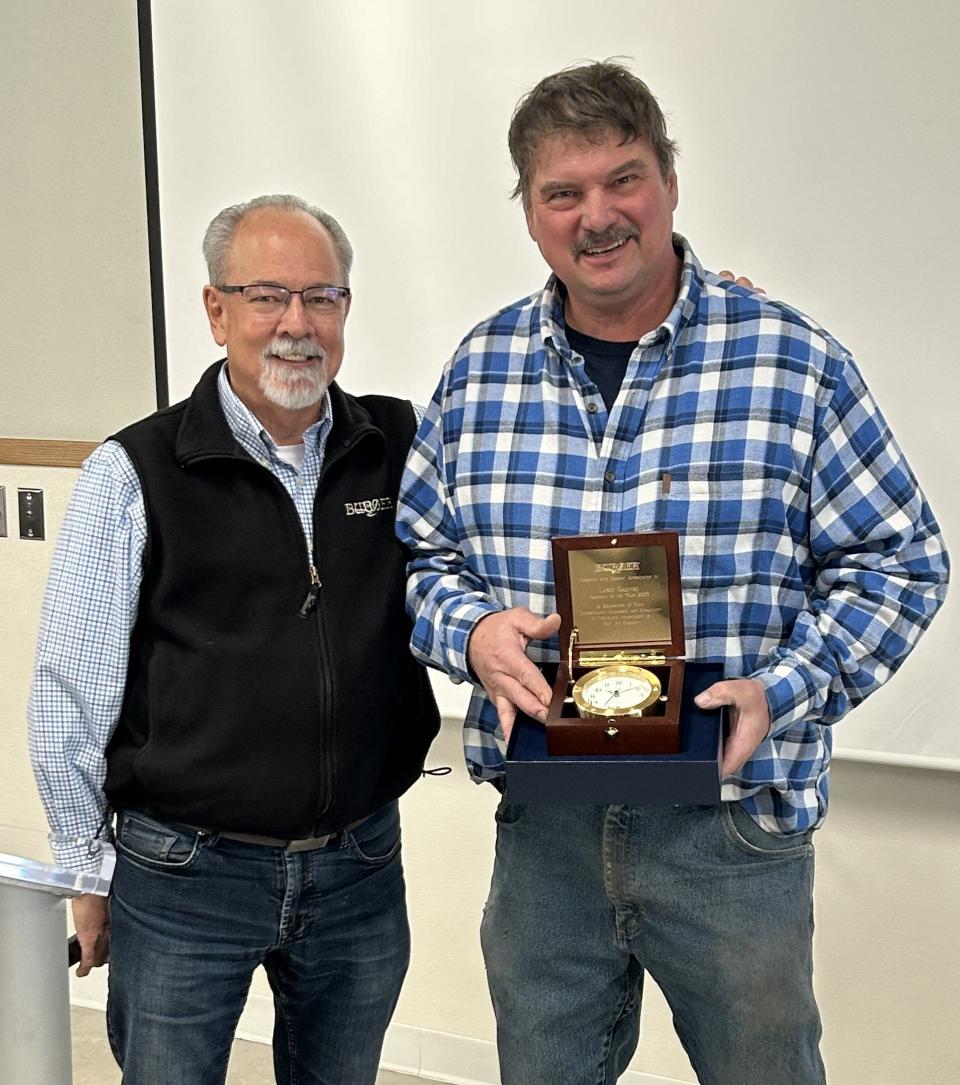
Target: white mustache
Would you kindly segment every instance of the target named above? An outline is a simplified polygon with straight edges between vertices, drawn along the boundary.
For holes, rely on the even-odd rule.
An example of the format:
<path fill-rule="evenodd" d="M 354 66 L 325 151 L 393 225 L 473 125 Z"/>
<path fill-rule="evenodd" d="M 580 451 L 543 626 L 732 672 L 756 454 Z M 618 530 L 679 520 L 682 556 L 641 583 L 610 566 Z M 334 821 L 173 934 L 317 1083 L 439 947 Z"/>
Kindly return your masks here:
<path fill-rule="evenodd" d="M 296 355 L 321 360 L 325 360 L 325 352 L 322 346 L 311 336 L 298 339 L 292 339 L 285 337 L 277 337 L 273 339 L 263 348 L 262 356 L 265 361 L 270 356 L 285 358 Z"/>

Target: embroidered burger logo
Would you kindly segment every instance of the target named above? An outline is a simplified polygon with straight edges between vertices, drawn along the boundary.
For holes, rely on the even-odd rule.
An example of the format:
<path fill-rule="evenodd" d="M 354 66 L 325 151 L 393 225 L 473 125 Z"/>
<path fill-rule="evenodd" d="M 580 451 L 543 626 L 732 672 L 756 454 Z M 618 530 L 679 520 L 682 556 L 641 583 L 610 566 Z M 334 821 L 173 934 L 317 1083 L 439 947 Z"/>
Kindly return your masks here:
<path fill-rule="evenodd" d="M 394 510 L 394 503 L 391 497 L 387 496 L 345 503 L 345 512 L 347 516 L 363 515 L 370 517 L 382 512 L 388 512 Z"/>

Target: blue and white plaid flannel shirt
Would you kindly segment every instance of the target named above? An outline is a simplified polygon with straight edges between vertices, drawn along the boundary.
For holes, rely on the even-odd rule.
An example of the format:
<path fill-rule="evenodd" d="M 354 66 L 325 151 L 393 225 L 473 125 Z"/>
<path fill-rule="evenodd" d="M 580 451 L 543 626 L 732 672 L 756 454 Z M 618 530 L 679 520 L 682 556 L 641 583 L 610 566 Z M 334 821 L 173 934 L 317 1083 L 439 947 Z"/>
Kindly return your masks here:
<path fill-rule="evenodd" d="M 611 413 L 565 338 L 562 287 L 552 277 L 544 290 L 495 314 L 470 332 L 447 367 L 415 439 L 401 488 L 397 534 L 411 549 L 409 605 L 414 617 L 413 652 L 426 663 L 468 681 L 467 640 L 478 619 L 498 610 L 521 605 L 542 616 L 555 610 L 550 540 L 554 536 L 675 529 L 680 535 L 687 659 L 723 663 L 727 677 L 749 676 L 764 685 L 772 720 L 771 733 L 747 763 L 724 783 L 723 799 L 739 799 L 757 821 L 772 832 L 796 833 L 818 825 L 826 811 L 831 725 L 890 677 L 912 648 L 944 597 L 949 565 L 938 525 L 849 353 L 813 321 L 788 306 L 705 273 L 684 238 L 674 237 L 684 265 L 676 304 L 662 324 L 639 340 Z M 494 778 L 503 771 L 503 743 L 493 706 L 478 687 L 473 694 L 464 727 L 465 757 L 475 780 Z M 536 662 L 558 659 L 557 640 L 529 645 Z"/>

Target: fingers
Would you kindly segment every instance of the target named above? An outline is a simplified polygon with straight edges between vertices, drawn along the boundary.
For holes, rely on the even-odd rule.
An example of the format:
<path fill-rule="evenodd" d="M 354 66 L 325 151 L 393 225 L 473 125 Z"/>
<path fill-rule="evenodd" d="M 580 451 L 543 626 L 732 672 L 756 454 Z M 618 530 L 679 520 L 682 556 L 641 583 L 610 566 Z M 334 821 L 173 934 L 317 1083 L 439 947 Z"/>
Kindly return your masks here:
<path fill-rule="evenodd" d="M 72 901 L 74 923 L 81 951 L 81 957 L 76 973 L 78 977 L 86 976 L 94 968 L 103 965 L 108 960 L 109 944 L 109 920 L 108 903 L 106 898 L 90 894 L 82 894 Z"/>
<path fill-rule="evenodd" d="M 96 947 L 96 941 L 92 944 L 80 938 L 81 954 L 81 959 L 77 966 L 76 975 L 81 978 L 87 975 L 96 967 L 104 962 L 100 957 Z"/>
<path fill-rule="evenodd" d="M 81 936 L 78 931 L 78 938 L 81 949 L 81 959 L 77 968 L 77 977 L 87 976 L 92 969 L 104 965 L 108 958 L 109 936 L 109 930 L 105 928 L 104 930 L 94 935 Z"/>
<path fill-rule="evenodd" d="M 767 728 L 756 723 L 745 722 L 741 714 L 738 719 L 732 723 L 729 733 L 724 745 L 721 773 L 722 778 L 726 778 L 741 768 L 752 755 L 767 733 Z"/>
<path fill-rule="evenodd" d="M 724 269 L 718 273 L 720 277 L 728 281 L 732 281 L 737 285 L 752 289 L 753 285 L 752 281 L 743 276 L 735 276 L 735 273 L 728 269 Z"/>
<path fill-rule="evenodd" d="M 506 689 L 516 707 L 532 717 L 544 720 L 552 692 L 550 687 L 537 667 L 526 657 L 525 650 L 529 640 L 543 640 L 553 636 L 559 630 L 561 619 L 559 614 L 552 614 L 540 619 L 528 611 L 517 616 L 523 620 L 527 631 L 523 636 L 521 643 L 522 658 L 515 657 L 517 671 L 509 670 L 505 675 Z"/>
<path fill-rule="evenodd" d="M 516 710 L 513 704 L 505 697 L 498 697 L 495 701 L 495 706 L 497 710 L 500 724 L 505 740 L 509 741 L 510 735 L 512 731 L 516 715 Z"/>
<path fill-rule="evenodd" d="M 718 273 L 720 277 L 733 282 L 737 285 L 753 290 L 757 293 L 766 294 L 766 292 L 763 288 L 755 286 L 751 280 L 744 276 L 735 276 L 734 272 L 724 269 Z"/>
<path fill-rule="evenodd" d="M 555 613 L 542 619 L 525 608 L 513 608 L 481 619 L 473 629 L 468 644 L 468 663 L 498 711 L 505 735 L 513 723 L 516 709 L 541 720 L 545 718 L 551 690 L 539 670 L 525 654 L 528 641 L 552 636 L 559 628 L 560 618 Z M 500 710 L 505 701 L 510 707 L 509 711 Z"/>
<path fill-rule="evenodd" d="M 508 699 L 511 705 L 525 714 L 542 722 L 546 719 L 547 709 L 552 691 L 541 674 L 534 668 L 533 674 L 528 674 L 525 681 L 520 681 L 509 675 L 501 675 L 497 684 L 497 695 Z M 501 725 L 503 721 L 501 713 Z"/>
<path fill-rule="evenodd" d="M 714 708 L 726 705 L 731 707 L 729 732 L 724 747 L 721 774 L 724 778 L 737 771 L 749 758 L 768 735 L 770 728 L 770 715 L 763 688 L 758 681 L 750 679 L 735 679 L 716 683 L 696 696 L 695 703 L 702 708 Z"/>

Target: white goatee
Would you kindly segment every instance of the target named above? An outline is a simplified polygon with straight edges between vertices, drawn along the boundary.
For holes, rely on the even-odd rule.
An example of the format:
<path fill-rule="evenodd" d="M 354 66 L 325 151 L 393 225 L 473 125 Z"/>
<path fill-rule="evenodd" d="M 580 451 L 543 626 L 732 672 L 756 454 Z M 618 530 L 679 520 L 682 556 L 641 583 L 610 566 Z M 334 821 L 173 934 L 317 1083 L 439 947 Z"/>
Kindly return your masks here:
<path fill-rule="evenodd" d="M 269 342 L 261 351 L 261 367 L 259 386 L 267 400 L 285 409 L 297 410 L 312 406 L 324 398 L 328 387 L 325 350 L 311 337 L 296 339 L 277 337 Z M 308 359 L 294 364 L 285 364 L 275 359 L 292 357 Z"/>

